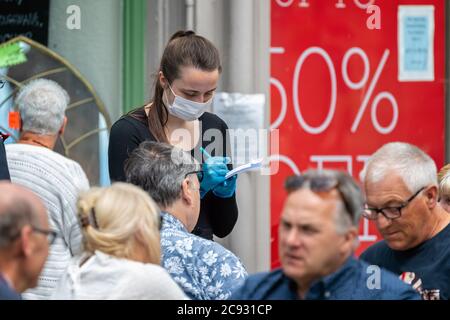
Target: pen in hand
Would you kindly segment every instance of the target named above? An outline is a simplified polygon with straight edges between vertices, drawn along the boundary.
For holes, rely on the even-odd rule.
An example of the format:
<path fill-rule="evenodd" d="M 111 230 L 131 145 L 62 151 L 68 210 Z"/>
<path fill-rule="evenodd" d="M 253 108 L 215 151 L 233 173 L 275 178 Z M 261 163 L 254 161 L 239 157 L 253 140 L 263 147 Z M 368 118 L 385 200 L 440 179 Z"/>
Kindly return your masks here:
<path fill-rule="evenodd" d="M 209 158 L 213 157 L 202 147 L 200 147 L 200 151 L 208 158 Z"/>

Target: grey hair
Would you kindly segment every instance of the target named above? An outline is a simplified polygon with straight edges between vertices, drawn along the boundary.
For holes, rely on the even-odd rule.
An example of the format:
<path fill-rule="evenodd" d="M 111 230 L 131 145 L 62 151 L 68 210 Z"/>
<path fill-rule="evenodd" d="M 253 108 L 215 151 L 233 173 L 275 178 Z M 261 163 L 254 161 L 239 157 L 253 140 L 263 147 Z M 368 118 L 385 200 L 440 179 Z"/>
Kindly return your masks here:
<path fill-rule="evenodd" d="M 16 102 L 21 117 L 22 125 L 22 130 L 44 135 L 55 134 L 59 131 L 63 123 L 65 115 L 65 111 L 70 101 L 68 93 L 57 83 L 51 80 L 41 78 L 31 81 L 20 90 L 16 98 Z"/>
<path fill-rule="evenodd" d="M 178 148 L 165 143 L 145 141 L 136 149 L 131 154 L 125 165 L 125 173 L 127 182 L 131 183 L 140 187 L 148 193 L 161 208 L 166 208 L 170 206 L 179 199 L 181 198 L 182 183 L 188 173 L 195 171 L 200 170 L 200 166 L 189 154 Z"/>
<path fill-rule="evenodd" d="M 364 199 L 361 190 L 352 177 L 347 174 L 346 172 L 334 170 L 308 170 L 300 176 L 293 176 L 288 178 L 285 183 L 285 189 L 290 193 L 303 188 L 315 191 L 312 185 L 311 181 L 315 179 L 321 179 L 325 178 L 336 183 L 334 187 L 340 192 L 340 200 L 336 209 L 336 229 L 338 233 L 345 234 L 352 226 L 358 228 L 364 207 Z"/>
<path fill-rule="evenodd" d="M 362 180 L 365 182 L 371 182 L 376 183 L 385 178 L 387 174 L 394 172 L 401 177 L 410 192 L 415 192 L 422 187 L 430 185 L 438 186 L 437 175 L 437 168 L 435 163 L 432 158 L 416 146 L 407 143 L 399 142 L 392 142 L 384 145 L 375 152 L 369 159 L 365 168 L 362 173 Z"/>
<path fill-rule="evenodd" d="M 39 226 L 39 220 L 38 216 L 33 207 L 27 200 L 21 199 L 10 199 L 9 204 L 5 206 L 0 214 L 0 249 L 7 248 L 20 234 L 22 228 L 26 225 L 30 225 Z"/>

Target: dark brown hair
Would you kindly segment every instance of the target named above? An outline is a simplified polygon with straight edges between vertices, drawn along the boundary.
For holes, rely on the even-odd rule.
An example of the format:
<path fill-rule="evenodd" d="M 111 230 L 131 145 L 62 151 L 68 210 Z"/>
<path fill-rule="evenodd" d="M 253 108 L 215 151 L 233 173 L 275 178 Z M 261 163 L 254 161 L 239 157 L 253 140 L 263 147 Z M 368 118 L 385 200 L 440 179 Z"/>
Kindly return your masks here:
<path fill-rule="evenodd" d="M 154 92 L 152 102 L 148 117 L 145 114 L 132 112 L 131 115 L 141 120 L 147 120 L 149 129 L 153 136 L 160 142 L 169 142 L 165 134 L 164 129 L 168 119 L 168 112 L 163 102 L 163 94 L 164 90 L 159 81 L 159 71 L 161 71 L 170 84 L 176 79 L 180 78 L 180 71 L 181 67 L 190 66 L 205 71 L 222 71 L 219 53 L 216 47 L 210 41 L 203 37 L 195 34 L 193 31 L 177 31 L 170 39 L 163 53 L 161 60 L 159 69 L 154 82 Z"/>

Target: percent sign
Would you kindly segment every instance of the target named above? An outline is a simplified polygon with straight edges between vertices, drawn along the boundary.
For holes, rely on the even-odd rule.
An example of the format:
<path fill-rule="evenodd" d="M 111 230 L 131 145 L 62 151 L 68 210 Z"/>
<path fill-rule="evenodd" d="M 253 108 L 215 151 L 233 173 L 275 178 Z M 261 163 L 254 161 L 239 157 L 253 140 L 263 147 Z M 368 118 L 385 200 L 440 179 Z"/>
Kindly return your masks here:
<path fill-rule="evenodd" d="M 342 64 L 342 74 L 344 81 L 348 87 L 354 90 L 358 90 L 364 87 L 367 83 L 369 79 L 370 67 L 370 62 L 365 52 L 360 48 L 355 47 L 348 50 L 344 56 Z M 373 125 L 378 132 L 382 134 L 387 134 L 393 131 L 398 121 L 398 105 L 394 96 L 390 92 L 384 91 L 377 94 L 374 99 L 371 106 L 371 117 Z M 362 117 L 368 105 L 368 103 L 373 94 L 376 85 L 388 59 L 390 52 L 387 48 L 384 52 L 380 62 L 370 83 L 359 110 L 351 129 L 352 133 L 355 133 L 360 123 Z M 364 65 L 364 73 L 362 79 L 356 83 L 350 80 L 348 76 L 348 61 L 353 54 L 359 55 L 363 61 Z M 380 101 L 384 99 L 390 100 L 393 111 L 393 118 L 390 124 L 386 127 L 381 126 L 377 117 L 377 109 Z"/>
<path fill-rule="evenodd" d="M 294 110 L 297 118 L 302 128 L 310 134 L 319 134 L 326 130 L 333 118 L 336 109 L 337 89 L 336 71 L 332 61 L 328 53 L 323 49 L 319 47 L 310 47 L 302 53 L 298 60 L 294 73 L 293 86 L 293 94 Z M 331 98 L 329 110 L 326 118 L 320 126 L 316 127 L 310 126 L 305 120 L 302 115 L 298 95 L 299 81 L 301 69 L 305 60 L 312 54 L 317 54 L 323 57 L 329 69 L 331 81 Z M 358 90 L 364 87 L 368 83 L 370 70 L 370 63 L 366 53 L 361 48 L 353 47 L 348 50 L 345 54 L 342 63 L 342 76 L 347 86 L 353 90 Z M 388 134 L 393 131 L 397 124 L 399 111 L 397 102 L 394 96 L 390 92 L 384 91 L 377 94 L 374 99 L 371 106 L 371 115 L 372 123 L 377 131 L 382 134 Z M 351 132 L 356 132 L 377 84 L 381 74 L 389 57 L 390 52 L 387 48 L 384 52 L 379 64 L 370 83 L 367 91 L 361 104 L 357 115 L 352 125 Z M 359 82 L 353 82 L 348 75 L 348 62 L 353 55 L 358 55 L 362 60 L 364 64 L 364 70 L 362 78 Z M 393 111 L 393 117 L 391 122 L 388 126 L 384 127 L 379 123 L 377 116 L 378 105 L 384 99 L 390 100 Z"/>

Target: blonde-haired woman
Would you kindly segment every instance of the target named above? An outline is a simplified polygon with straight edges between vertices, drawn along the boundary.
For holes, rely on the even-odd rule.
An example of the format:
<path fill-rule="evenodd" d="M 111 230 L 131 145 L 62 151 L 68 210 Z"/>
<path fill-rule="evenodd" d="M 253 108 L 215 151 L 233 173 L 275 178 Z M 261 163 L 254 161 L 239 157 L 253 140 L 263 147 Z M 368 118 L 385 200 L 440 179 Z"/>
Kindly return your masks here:
<path fill-rule="evenodd" d="M 78 208 L 85 244 L 85 252 L 79 257 L 73 259 L 52 298 L 58 299 L 186 299 L 185 295 L 164 269 L 159 266 L 160 260 L 159 226 L 160 220 L 158 207 L 147 194 L 139 188 L 129 184 L 121 183 L 115 183 L 111 187 L 103 188 L 93 188 L 81 195 L 78 201 Z"/>

